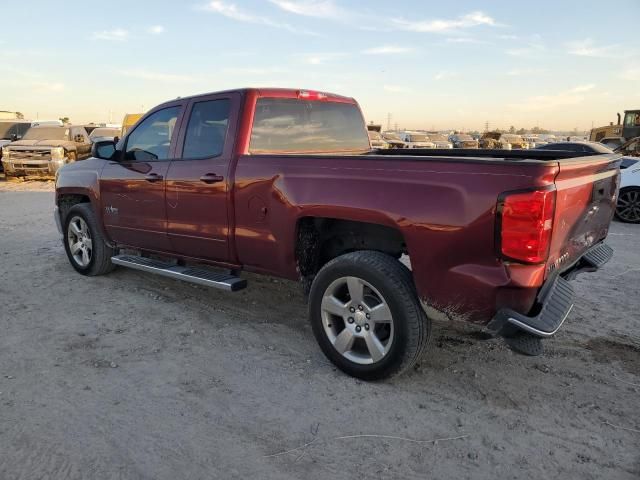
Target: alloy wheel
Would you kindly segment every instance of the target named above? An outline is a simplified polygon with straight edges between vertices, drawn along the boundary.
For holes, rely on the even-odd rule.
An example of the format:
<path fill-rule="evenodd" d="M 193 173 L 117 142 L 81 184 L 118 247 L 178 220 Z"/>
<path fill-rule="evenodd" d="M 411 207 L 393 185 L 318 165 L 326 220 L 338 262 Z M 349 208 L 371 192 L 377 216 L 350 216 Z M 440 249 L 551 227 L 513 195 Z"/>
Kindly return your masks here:
<path fill-rule="evenodd" d="M 93 251 L 91 235 L 87 224 L 85 220 L 79 216 L 74 216 L 68 224 L 67 239 L 70 253 L 76 263 L 82 267 L 87 267 L 91 261 Z"/>
<path fill-rule="evenodd" d="M 321 307 L 322 321 L 325 333 L 327 337 L 337 352 L 350 361 L 364 365 L 378 362 L 384 358 L 390 350 L 394 336 L 394 324 L 391 311 L 385 299 L 375 287 L 361 278 L 351 276 L 338 278 L 328 286 L 323 296 Z"/>

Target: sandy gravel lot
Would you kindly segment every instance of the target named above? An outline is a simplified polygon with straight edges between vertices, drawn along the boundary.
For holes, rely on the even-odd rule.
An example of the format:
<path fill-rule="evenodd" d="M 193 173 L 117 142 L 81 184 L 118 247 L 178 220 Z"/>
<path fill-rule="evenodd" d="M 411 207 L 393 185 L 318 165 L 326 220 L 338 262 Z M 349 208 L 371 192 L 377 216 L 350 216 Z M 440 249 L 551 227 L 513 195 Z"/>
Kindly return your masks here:
<path fill-rule="evenodd" d="M 122 269 L 104 277 L 86 278 L 75 273 L 67 262 L 51 216 L 53 197 L 51 183 L 10 183 L 0 182 L 0 479 L 198 479 L 229 478 L 326 479 L 334 478 L 489 479 L 503 478 L 639 479 L 640 471 L 640 227 L 615 223 L 609 240 L 617 255 L 601 272 L 579 277 L 575 284 L 578 294 L 576 307 L 558 335 L 546 343 L 545 357 L 529 358 L 513 354 L 500 340 L 486 339 L 475 328 L 460 324 L 435 323 L 433 345 L 415 370 L 390 382 L 364 383 L 337 372 L 322 356 L 307 324 L 304 300 L 296 284 L 249 275 L 249 288 L 234 295 Z"/>

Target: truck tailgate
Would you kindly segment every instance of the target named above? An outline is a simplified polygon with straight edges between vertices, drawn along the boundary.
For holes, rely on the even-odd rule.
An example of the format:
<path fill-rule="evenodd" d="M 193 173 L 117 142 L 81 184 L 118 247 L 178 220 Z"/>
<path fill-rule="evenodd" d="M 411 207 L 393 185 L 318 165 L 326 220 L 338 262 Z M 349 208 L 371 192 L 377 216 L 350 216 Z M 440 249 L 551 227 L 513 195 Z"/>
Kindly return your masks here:
<path fill-rule="evenodd" d="M 606 238 L 615 209 L 619 179 L 620 155 L 600 155 L 579 158 L 559 160 L 559 172 L 555 179 L 557 192 L 553 231 L 546 271 L 546 277 L 556 271 L 561 272 L 572 265 L 587 249 Z"/>

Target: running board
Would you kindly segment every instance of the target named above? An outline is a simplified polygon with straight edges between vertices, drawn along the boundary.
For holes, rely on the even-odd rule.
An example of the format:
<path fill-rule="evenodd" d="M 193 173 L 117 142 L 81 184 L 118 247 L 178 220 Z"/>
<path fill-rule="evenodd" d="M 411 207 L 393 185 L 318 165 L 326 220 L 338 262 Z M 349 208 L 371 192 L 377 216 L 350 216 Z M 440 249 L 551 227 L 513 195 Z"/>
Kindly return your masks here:
<path fill-rule="evenodd" d="M 246 280 L 229 274 L 215 272 L 201 268 L 197 268 L 188 266 L 180 266 L 175 264 L 140 256 L 132 255 L 118 255 L 111 258 L 112 263 L 117 265 L 164 276 L 175 279 L 228 291 L 237 291 L 245 288 L 247 284 Z"/>

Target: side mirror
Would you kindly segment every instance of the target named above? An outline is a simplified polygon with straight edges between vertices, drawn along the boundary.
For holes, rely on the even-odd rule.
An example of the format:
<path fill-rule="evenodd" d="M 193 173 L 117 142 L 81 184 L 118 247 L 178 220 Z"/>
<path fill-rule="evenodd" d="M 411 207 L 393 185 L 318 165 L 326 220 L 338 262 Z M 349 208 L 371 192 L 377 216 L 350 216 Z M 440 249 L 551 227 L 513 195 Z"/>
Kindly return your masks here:
<path fill-rule="evenodd" d="M 101 141 L 98 141 L 92 144 L 91 151 L 91 155 L 96 158 L 107 160 L 112 160 L 115 155 L 116 151 L 116 142 L 109 140 L 105 140 Z"/>

